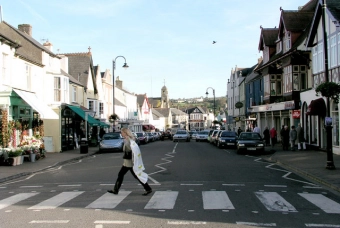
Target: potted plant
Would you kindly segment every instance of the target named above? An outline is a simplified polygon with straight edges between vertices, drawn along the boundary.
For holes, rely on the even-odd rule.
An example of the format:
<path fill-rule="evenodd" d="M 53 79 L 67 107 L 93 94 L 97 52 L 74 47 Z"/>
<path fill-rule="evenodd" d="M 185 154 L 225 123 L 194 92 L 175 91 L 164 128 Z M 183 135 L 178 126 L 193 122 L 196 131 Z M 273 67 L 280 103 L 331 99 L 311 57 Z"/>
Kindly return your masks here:
<path fill-rule="evenodd" d="M 324 82 L 317 86 L 316 90 L 315 88 L 316 94 L 317 97 L 320 94 L 325 97 L 327 97 L 333 99 L 335 103 L 337 103 L 339 102 L 340 86 L 340 85 L 334 82 Z"/>

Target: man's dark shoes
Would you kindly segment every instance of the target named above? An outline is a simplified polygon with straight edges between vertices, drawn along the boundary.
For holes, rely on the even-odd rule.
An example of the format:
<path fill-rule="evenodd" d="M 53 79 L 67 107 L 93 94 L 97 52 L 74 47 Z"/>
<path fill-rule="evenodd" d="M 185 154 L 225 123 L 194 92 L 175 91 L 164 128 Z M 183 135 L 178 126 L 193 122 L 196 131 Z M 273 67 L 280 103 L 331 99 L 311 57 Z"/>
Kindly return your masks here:
<path fill-rule="evenodd" d="M 145 192 L 141 195 L 145 196 L 150 195 L 148 194 L 152 193 L 152 190 L 150 190 Z"/>
<path fill-rule="evenodd" d="M 107 192 L 113 194 L 117 195 L 118 193 L 118 191 L 108 190 L 107 191 Z"/>

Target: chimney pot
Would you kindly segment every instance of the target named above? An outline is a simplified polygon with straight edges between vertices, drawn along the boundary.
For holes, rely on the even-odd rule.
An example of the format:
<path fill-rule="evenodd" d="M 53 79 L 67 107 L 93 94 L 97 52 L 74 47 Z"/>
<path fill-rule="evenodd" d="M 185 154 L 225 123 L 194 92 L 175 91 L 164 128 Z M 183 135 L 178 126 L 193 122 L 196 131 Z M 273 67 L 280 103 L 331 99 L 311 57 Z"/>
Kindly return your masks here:
<path fill-rule="evenodd" d="M 32 37 L 32 26 L 29 24 L 21 24 L 19 25 L 18 26 L 18 30 L 27 34 Z"/>

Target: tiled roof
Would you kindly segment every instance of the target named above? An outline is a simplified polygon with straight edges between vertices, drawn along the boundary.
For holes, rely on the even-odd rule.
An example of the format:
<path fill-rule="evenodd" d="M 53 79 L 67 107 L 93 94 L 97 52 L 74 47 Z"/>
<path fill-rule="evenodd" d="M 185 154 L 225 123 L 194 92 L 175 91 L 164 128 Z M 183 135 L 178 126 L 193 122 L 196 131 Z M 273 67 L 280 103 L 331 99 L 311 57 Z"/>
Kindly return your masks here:
<path fill-rule="evenodd" d="M 296 32 L 300 32 L 304 30 L 308 27 L 311 22 L 313 18 L 314 13 L 312 10 L 311 12 L 307 11 L 282 11 L 281 19 L 284 24 L 284 26 L 287 31 Z"/>
<path fill-rule="evenodd" d="M 156 110 L 157 112 L 165 117 L 169 117 L 170 109 L 168 108 L 154 108 L 151 110 Z"/>
<path fill-rule="evenodd" d="M 75 78 L 78 79 L 78 77 L 80 82 L 85 88 L 87 85 L 87 83 L 89 79 L 89 71 L 92 61 L 92 56 L 88 53 L 74 53 L 68 54 L 62 54 L 68 57 L 69 73 L 71 75 Z"/>
<path fill-rule="evenodd" d="M 263 50 L 264 46 L 274 46 L 276 45 L 275 41 L 276 42 L 278 38 L 278 29 L 276 28 L 261 28 L 261 32 L 259 45 L 258 50 Z"/>

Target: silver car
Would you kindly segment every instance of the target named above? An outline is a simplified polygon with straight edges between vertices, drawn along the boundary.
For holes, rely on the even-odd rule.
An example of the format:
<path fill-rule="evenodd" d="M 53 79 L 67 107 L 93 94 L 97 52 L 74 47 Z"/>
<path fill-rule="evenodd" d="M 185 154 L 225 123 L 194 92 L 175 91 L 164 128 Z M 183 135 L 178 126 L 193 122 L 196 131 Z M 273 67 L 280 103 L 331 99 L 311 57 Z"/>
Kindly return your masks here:
<path fill-rule="evenodd" d="M 105 152 L 103 151 L 110 152 L 119 151 L 123 151 L 124 139 L 121 135 L 121 133 L 119 132 L 111 132 L 113 133 L 108 133 L 104 134 L 99 144 L 99 152 Z"/>
<path fill-rule="evenodd" d="M 196 142 L 203 141 L 208 141 L 208 137 L 209 131 L 202 131 L 198 132 L 198 133 L 196 137 Z"/>
<path fill-rule="evenodd" d="M 176 142 L 183 141 L 190 142 L 190 134 L 185 130 L 179 130 L 174 134 L 173 138 L 173 142 L 175 142 L 178 141 Z"/>

